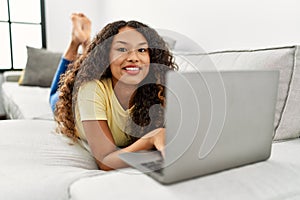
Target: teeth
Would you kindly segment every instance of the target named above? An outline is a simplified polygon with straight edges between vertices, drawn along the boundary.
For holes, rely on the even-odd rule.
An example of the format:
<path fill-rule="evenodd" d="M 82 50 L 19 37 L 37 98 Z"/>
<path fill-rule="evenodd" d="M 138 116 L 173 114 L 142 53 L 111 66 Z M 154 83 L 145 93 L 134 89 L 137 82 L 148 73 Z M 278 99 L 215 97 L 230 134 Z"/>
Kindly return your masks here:
<path fill-rule="evenodd" d="M 126 68 L 126 70 L 131 71 L 136 71 L 140 69 L 138 68 Z"/>

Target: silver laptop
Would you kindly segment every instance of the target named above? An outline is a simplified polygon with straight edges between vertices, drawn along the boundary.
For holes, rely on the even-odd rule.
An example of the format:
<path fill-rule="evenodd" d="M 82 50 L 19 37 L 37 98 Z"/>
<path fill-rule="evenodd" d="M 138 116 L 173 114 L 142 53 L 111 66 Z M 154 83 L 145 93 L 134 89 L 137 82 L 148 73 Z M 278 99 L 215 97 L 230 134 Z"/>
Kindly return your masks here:
<path fill-rule="evenodd" d="M 225 170 L 265 160 L 270 157 L 274 127 L 274 119 L 279 75 L 278 71 L 208 71 L 204 72 L 191 72 L 185 73 L 171 72 L 167 74 L 167 78 L 166 109 L 165 113 L 166 127 L 166 138 L 165 155 L 163 159 L 159 151 L 149 151 L 133 153 L 124 153 L 120 155 L 120 158 L 131 166 L 136 168 L 152 177 L 156 180 L 164 184 L 168 184 Z"/>

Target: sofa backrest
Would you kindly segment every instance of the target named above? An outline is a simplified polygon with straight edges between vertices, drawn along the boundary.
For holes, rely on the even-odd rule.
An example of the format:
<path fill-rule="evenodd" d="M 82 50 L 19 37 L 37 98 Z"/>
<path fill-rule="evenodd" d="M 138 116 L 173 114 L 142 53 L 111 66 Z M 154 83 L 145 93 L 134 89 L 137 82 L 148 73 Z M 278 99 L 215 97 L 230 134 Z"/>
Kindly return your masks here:
<path fill-rule="evenodd" d="M 279 70 L 280 74 L 278 90 L 278 96 L 274 124 L 274 140 L 282 140 L 295 138 L 300 136 L 300 76 L 300 63 L 299 46 L 285 46 L 281 47 L 250 50 L 231 50 L 215 52 L 211 52 L 206 54 L 201 53 L 197 54 L 178 54 L 174 53 L 175 61 L 179 66 L 179 71 L 184 71 L 213 70 L 211 69 L 220 70 L 266 70 L 270 69 Z"/>

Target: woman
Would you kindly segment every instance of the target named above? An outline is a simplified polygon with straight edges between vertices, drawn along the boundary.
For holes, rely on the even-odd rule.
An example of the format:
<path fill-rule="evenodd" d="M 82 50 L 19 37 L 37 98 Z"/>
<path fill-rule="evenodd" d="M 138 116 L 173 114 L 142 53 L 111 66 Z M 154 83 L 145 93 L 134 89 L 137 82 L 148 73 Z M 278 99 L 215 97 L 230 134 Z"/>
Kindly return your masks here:
<path fill-rule="evenodd" d="M 98 33 L 82 55 L 69 66 L 69 70 L 62 76 L 59 89 L 60 93 L 55 112 L 60 131 L 74 140 L 84 144 L 93 154 L 100 169 L 105 170 L 117 169 L 128 166 L 117 156 L 123 152 L 133 152 L 155 148 L 163 153 L 165 130 L 164 126 L 163 109 L 165 102 L 165 74 L 169 71 L 177 68 L 165 43 L 155 30 L 142 23 L 135 21 L 117 21 L 107 25 Z"/>

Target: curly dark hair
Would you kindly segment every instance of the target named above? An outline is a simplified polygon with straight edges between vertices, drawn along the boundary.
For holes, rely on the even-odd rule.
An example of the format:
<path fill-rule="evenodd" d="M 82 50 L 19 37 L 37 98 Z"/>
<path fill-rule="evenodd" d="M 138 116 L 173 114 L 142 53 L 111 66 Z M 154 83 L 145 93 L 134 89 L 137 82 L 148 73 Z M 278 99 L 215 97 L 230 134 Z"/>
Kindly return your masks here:
<path fill-rule="evenodd" d="M 109 54 L 114 34 L 118 34 L 120 29 L 124 27 L 129 27 L 133 28 L 144 36 L 148 43 L 149 49 L 150 63 L 149 72 L 145 79 L 140 83 L 138 88 L 132 96 L 129 103 L 132 108 L 130 114 L 131 120 L 128 121 L 127 129 L 133 141 L 140 137 L 151 130 L 163 126 L 164 122 L 163 107 L 165 103 L 165 76 L 168 70 L 176 70 L 177 66 L 174 61 L 173 57 L 164 41 L 155 30 L 144 24 L 136 21 L 116 21 L 107 25 L 95 36 L 85 52 L 69 65 L 66 73 L 61 76 L 59 90 L 59 99 L 56 105 L 55 114 L 55 119 L 58 125 L 59 131 L 76 141 L 78 140 L 78 135 L 75 126 L 74 113 L 78 91 L 81 85 L 92 80 L 99 80 L 112 77 L 110 66 Z"/>

